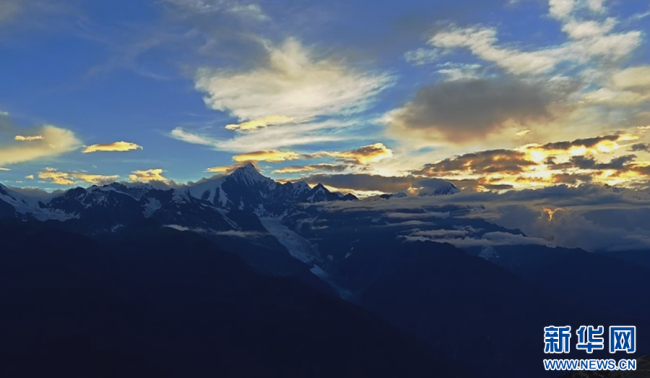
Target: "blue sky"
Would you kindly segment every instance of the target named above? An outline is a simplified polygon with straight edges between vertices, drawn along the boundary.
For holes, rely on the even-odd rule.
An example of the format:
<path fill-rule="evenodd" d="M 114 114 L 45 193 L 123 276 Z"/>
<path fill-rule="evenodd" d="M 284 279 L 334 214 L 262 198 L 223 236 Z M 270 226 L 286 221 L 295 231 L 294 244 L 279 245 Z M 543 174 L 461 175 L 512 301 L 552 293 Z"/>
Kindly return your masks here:
<path fill-rule="evenodd" d="M 303 179 L 361 193 L 420 189 L 413 183 L 428 177 L 446 178 L 470 190 L 498 190 L 595 183 L 629 186 L 647 185 L 650 163 L 645 126 L 650 126 L 650 53 L 647 42 L 650 22 L 649 0 L 584 0 L 340 1 L 136 0 L 132 1 L 0 0 L 0 183 L 54 189 L 119 181 L 193 181 L 228 171 L 251 160 L 265 173 L 277 179 Z"/>

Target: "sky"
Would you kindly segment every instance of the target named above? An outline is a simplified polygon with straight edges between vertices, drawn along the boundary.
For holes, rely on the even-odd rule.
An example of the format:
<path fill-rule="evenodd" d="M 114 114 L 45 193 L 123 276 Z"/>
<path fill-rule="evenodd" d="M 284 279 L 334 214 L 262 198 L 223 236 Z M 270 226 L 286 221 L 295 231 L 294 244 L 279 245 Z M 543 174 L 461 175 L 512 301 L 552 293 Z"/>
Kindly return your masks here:
<path fill-rule="evenodd" d="M 303 0 L 122 0 L 0 0 L 0 183 L 51 190 L 119 181 L 185 183 L 229 172 L 252 161 L 264 174 L 278 180 L 302 180 L 361 195 L 401 191 L 417 195 L 433 177 L 450 180 L 466 192 L 497 192 L 604 184 L 624 188 L 647 188 L 650 177 L 650 6 L 649 0 L 389 0 L 325 1 Z"/>

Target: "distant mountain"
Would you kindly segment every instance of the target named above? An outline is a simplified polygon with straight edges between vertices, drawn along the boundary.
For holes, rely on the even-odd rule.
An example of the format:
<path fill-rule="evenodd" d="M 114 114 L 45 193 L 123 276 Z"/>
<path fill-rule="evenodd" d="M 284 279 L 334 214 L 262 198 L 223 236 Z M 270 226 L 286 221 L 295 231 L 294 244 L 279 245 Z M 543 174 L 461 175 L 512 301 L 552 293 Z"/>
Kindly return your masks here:
<path fill-rule="evenodd" d="M 434 179 L 423 182 L 419 197 L 396 193 L 357 200 L 354 196 L 330 192 L 322 184 L 312 187 L 303 182 L 281 184 L 260 174 L 251 164 L 227 174 L 178 188 L 118 183 L 100 187 L 78 188 L 44 198 L 31 196 L 0 185 L 0 218 L 15 218 L 61 232 L 84 234 L 107 251 L 123 250 L 138 256 L 138 248 L 149 248 L 143 243 L 134 243 L 134 251 L 128 244 L 145 235 L 158 238 L 161 229 L 192 231 L 209 240 L 221 250 L 231 252 L 257 272 L 272 277 L 292 277 L 323 293 L 334 295 L 367 309 L 411 337 L 416 338 L 441 356 L 463 364 L 475 378 L 555 377 L 542 370 L 541 328 L 550 324 L 637 324 L 640 353 L 650 352 L 650 306 L 640 298 L 650 296 L 650 278 L 647 251 L 622 251 L 607 255 L 545 246 L 542 239 L 529 237 L 521 230 L 502 227 L 481 216 L 486 208 L 479 204 L 465 205 L 445 200 L 459 190 L 447 181 Z M 190 244 L 178 248 L 189 253 L 204 247 Z M 610 306 L 612 298 L 621 300 Z"/>
<path fill-rule="evenodd" d="M 318 292 L 290 279 L 267 278 L 254 272 L 238 259 L 196 234 L 164 228 L 142 229 L 102 245 L 84 236 L 53 230 L 48 225 L 0 221 L 0 236 L 4 243 L 0 255 L 0 281 L 3 309 L 0 313 L 0 356 L 0 377 L 297 377 L 461 377 L 460 370 L 401 334 L 368 312 L 339 299 Z"/>
<path fill-rule="evenodd" d="M 460 192 L 460 189 L 456 187 L 452 182 L 440 179 L 433 178 L 424 180 L 420 182 L 426 186 L 419 191 L 419 196 L 429 196 L 450 195 L 455 194 Z"/>
<path fill-rule="evenodd" d="M 236 210 L 249 212 L 259 216 L 280 216 L 289 214 L 301 204 L 334 201 L 353 201 L 358 199 L 350 194 L 332 193 L 321 184 L 311 187 L 304 182 L 280 184 L 260 174 L 252 164 L 248 164 L 227 175 L 201 181 L 191 186 L 174 189 L 158 189 L 146 184 L 128 186 L 116 183 L 100 187 L 94 186 L 86 189 L 79 187 L 67 191 L 46 201 L 40 201 L 10 190 L 4 186 L 0 186 L 0 217 L 18 217 L 23 219 L 56 220 L 63 221 L 77 219 L 83 221 L 87 232 L 108 232 L 145 218 L 152 218 L 164 224 L 170 224 L 191 228 L 200 228 L 216 231 L 238 230 L 246 229 L 228 216 L 228 212 Z"/>
<path fill-rule="evenodd" d="M 295 183 L 289 182 L 282 184 L 260 174 L 254 166 L 249 163 L 230 174 L 193 185 L 186 190 L 190 195 L 201 199 L 221 208 L 245 210 L 252 212 L 260 216 L 283 216 L 294 210 L 296 205 L 302 203 L 311 203 L 343 200 L 341 201 L 358 200 L 351 194 L 332 193 L 320 184 L 313 187 L 302 181 Z"/>

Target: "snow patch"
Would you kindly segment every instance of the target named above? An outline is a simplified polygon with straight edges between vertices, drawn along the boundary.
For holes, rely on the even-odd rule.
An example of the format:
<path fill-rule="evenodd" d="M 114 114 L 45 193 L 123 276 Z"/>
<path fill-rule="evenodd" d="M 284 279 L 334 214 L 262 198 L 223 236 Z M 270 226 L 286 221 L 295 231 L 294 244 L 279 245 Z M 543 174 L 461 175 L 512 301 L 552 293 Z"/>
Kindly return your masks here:
<path fill-rule="evenodd" d="M 317 246 L 308 240 L 302 237 L 285 226 L 276 218 L 261 217 L 260 220 L 262 224 L 289 252 L 291 256 L 305 263 L 312 263 L 320 260 L 319 254 Z"/>
<path fill-rule="evenodd" d="M 147 203 L 145 206 L 144 211 L 144 215 L 146 218 L 150 218 L 155 212 L 161 208 L 162 208 L 162 204 L 158 199 L 152 198 L 147 198 Z"/>

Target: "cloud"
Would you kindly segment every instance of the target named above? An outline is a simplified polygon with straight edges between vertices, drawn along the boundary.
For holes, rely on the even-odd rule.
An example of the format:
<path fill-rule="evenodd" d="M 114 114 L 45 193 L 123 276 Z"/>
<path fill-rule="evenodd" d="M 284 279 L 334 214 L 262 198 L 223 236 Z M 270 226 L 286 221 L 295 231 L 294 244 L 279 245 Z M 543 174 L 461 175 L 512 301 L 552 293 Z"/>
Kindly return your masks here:
<path fill-rule="evenodd" d="M 164 182 L 169 180 L 162 175 L 164 169 L 156 168 L 155 169 L 141 170 L 137 170 L 132 172 L 129 176 L 129 180 L 136 182 L 146 182 L 144 183 L 153 182 L 158 182 Z"/>
<path fill-rule="evenodd" d="M 226 129 L 231 130 L 240 130 L 244 131 L 249 130 L 253 130 L 270 126 L 276 125 L 280 125 L 292 122 L 294 118 L 287 117 L 285 116 L 273 115 L 261 119 L 257 119 L 242 123 L 238 124 L 230 124 L 225 126 Z"/>
<path fill-rule="evenodd" d="M 577 185 L 594 182 L 612 185 L 632 186 L 641 184 L 650 178 L 650 162 L 636 161 L 637 155 L 623 154 L 623 148 L 629 146 L 626 142 L 638 139 L 636 135 L 617 133 L 617 134 L 542 144 L 530 144 L 510 149 L 487 150 L 459 155 L 432 163 L 424 164 L 421 168 L 410 171 L 414 175 L 419 176 L 443 178 L 452 182 L 463 190 L 502 190 L 549 186 L 560 184 Z"/>
<path fill-rule="evenodd" d="M 584 100 L 588 102 L 597 103 L 605 103 L 626 106 L 636 105 L 650 101 L 650 65 L 632 67 L 612 73 L 607 85 L 584 95 Z"/>
<path fill-rule="evenodd" d="M 454 207 L 467 210 L 463 212 L 451 213 L 451 217 L 482 219 L 509 229 L 522 230 L 527 236 L 492 234 L 479 241 L 477 237 L 455 241 L 459 246 L 482 245 L 539 244 L 556 245 L 571 248 L 583 248 L 590 251 L 637 249 L 650 249 L 650 196 L 646 189 L 640 190 L 610 187 L 599 185 L 583 185 L 576 187 L 559 185 L 535 190 L 509 191 L 504 193 L 484 192 L 462 192 L 452 196 L 424 197 L 409 197 L 396 201 L 370 201 L 336 202 L 319 205 L 326 211 L 365 212 L 369 211 L 394 212 L 437 212 Z M 555 211 L 552 221 L 544 209 L 568 208 L 568 211 Z"/>
<path fill-rule="evenodd" d="M 650 145 L 642 143 L 637 143 L 639 144 L 635 144 L 630 147 L 630 151 L 643 151 L 650 152 Z"/>
<path fill-rule="evenodd" d="M 330 119 L 322 122 L 295 124 L 287 124 L 281 127 L 271 127 L 258 129 L 254 132 L 239 133 L 231 139 L 218 139 L 206 134 L 186 130 L 180 127 L 176 128 L 170 133 L 170 137 L 189 143 L 208 146 L 220 151 L 245 152 L 260 150 L 272 150 L 282 148 L 328 142 L 334 142 L 349 139 L 349 136 L 342 135 L 346 128 L 359 124 L 360 120 L 347 120 L 343 121 Z"/>
<path fill-rule="evenodd" d="M 264 21 L 270 19 L 263 11 L 258 4 L 250 3 L 244 5 L 241 1 L 231 0 L 161 0 L 167 3 L 175 6 L 183 11 L 195 14 L 204 15 L 208 15 L 219 12 L 223 12 L 227 13 L 251 18 L 257 21 Z"/>
<path fill-rule="evenodd" d="M 236 162 L 260 161 L 275 162 L 281 162 L 289 160 L 296 160 L 300 158 L 300 154 L 295 152 L 287 151 L 282 151 L 271 150 L 267 151 L 258 151 L 244 154 L 234 155 L 233 158 Z"/>
<path fill-rule="evenodd" d="M 612 84 L 617 88 L 622 89 L 634 89 L 645 90 L 650 89 L 650 65 L 631 67 L 620 71 L 613 74 L 611 77 Z"/>
<path fill-rule="evenodd" d="M 13 138 L 17 141 L 28 141 L 43 140 L 43 136 L 39 135 L 31 136 L 26 136 L 18 135 Z"/>
<path fill-rule="evenodd" d="M 549 122 L 553 117 L 552 103 L 559 98 L 552 95 L 542 84 L 528 83 L 521 81 L 476 79 L 474 80 L 441 82 L 420 89 L 413 100 L 390 114 L 389 132 L 396 137 L 402 137 L 406 134 L 427 140 L 446 141 L 457 143 L 483 139 L 491 133 L 498 131 L 510 122 L 520 125 Z"/>
<path fill-rule="evenodd" d="M 38 177 L 44 180 L 48 180 L 55 184 L 60 185 L 67 186 L 80 184 L 82 182 L 88 183 L 99 186 L 109 184 L 116 181 L 121 176 L 117 175 L 101 175 L 89 174 L 81 172 L 60 172 L 53 168 L 46 168 L 46 170 L 38 173 Z M 33 175 L 25 177 L 29 179 L 34 179 Z"/>
<path fill-rule="evenodd" d="M 559 19 L 565 19 L 569 17 L 574 10 L 576 4 L 575 0 L 549 0 L 549 12 L 552 17 Z"/>
<path fill-rule="evenodd" d="M 438 190 L 442 186 L 446 187 L 451 184 L 449 181 L 435 178 L 425 178 L 410 176 L 387 176 L 359 173 L 351 173 L 347 174 L 315 174 L 301 179 L 312 185 L 320 183 L 324 185 L 344 191 L 350 190 L 360 192 L 390 193 L 403 192 L 407 192 L 412 195 L 425 194 Z"/>
<path fill-rule="evenodd" d="M 462 235 L 463 231 L 438 230 L 445 232 L 438 233 L 416 232 L 411 235 L 404 237 L 407 241 L 419 241 L 426 240 L 449 243 L 461 248 L 465 248 L 481 246 L 527 245 L 552 245 L 552 243 L 542 238 L 528 237 L 523 235 L 504 232 L 489 232 L 484 234 L 479 237 L 472 237 L 468 236 L 462 237 L 457 237 Z"/>
<path fill-rule="evenodd" d="M 405 53 L 404 56 L 405 60 L 417 66 L 424 65 L 433 62 L 437 60 L 441 57 L 441 51 L 438 49 L 430 49 L 418 48 L 418 49 Z"/>
<path fill-rule="evenodd" d="M 473 53 L 484 60 L 495 62 L 509 71 L 515 74 L 532 73 L 542 73 L 547 72 L 555 67 L 562 59 L 565 52 L 562 48 L 527 52 L 519 51 L 513 48 L 503 48 L 495 46 L 498 41 L 496 30 L 487 28 L 453 28 L 436 34 L 430 39 L 428 43 L 433 46 L 442 49 L 468 48 Z"/>
<path fill-rule="evenodd" d="M 396 192 L 405 191 L 409 189 L 413 180 L 413 177 L 390 177 L 366 174 L 338 174 L 334 175 L 316 174 L 303 179 L 310 184 L 314 184 L 321 183 L 328 186 L 344 189 L 366 191 L 377 191 L 389 193 Z"/>
<path fill-rule="evenodd" d="M 320 152 L 311 155 L 314 157 L 319 157 L 324 156 L 333 157 L 340 160 L 360 164 L 366 164 L 380 161 L 386 158 L 393 156 L 393 151 L 387 147 L 382 143 L 374 143 L 376 144 L 360 147 L 360 148 L 347 151 L 337 152 Z"/>
<path fill-rule="evenodd" d="M 473 153 L 470 153 L 443 160 L 439 162 L 427 164 L 419 170 L 412 171 L 417 175 L 433 176 L 440 175 L 471 174 L 500 173 L 504 173 L 517 174 L 523 172 L 525 168 L 536 164 L 535 162 L 528 160 L 526 154 L 522 152 L 511 150 L 490 150 Z"/>
<path fill-rule="evenodd" d="M 11 169 L 3 167 L 0 167 L 0 171 L 10 171 Z"/>
<path fill-rule="evenodd" d="M 17 15 L 22 11 L 22 9 L 20 1 L 13 0 L 15 1 L 5 1 L 0 4 L 0 24 L 6 21 L 10 20 Z"/>
<path fill-rule="evenodd" d="M 573 1 L 559 0 L 550 2 L 550 15 L 563 22 L 562 29 L 569 38 L 568 42 L 560 45 L 541 48 L 534 51 L 522 51 L 512 46 L 502 47 L 498 45 L 497 31 L 493 28 L 477 27 L 460 28 L 453 26 L 432 36 L 428 43 L 435 48 L 445 51 L 461 48 L 469 49 L 476 56 L 484 60 L 494 62 L 507 71 L 516 75 L 529 74 L 537 75 L 548 73 L 556 69 L 564 61 L 576 66 L 584 65 L 595 60 L 616 61 L 626 57 L 642 43 L 642 34 L 638 31 L 631 31 L 623 33 L 611 33 L 617 20 L 610 18 L 601 23 L 594 21 L 580 21 L 571 16 L 575 8 Z"/>
<path fill-rule="evenodd" d="M 313 52 L 294 39 L 288 39 L 281 47 L 267 46 L 269 66 L 245 72 L 240 71 L 200 69 L 196 77 L 196 89 L 206 93 L 205 102 L 214 109 L 227 112 L 243 121 L 259 120 L 277 114 L 295 119 L 296 122 L 303 122 L 324 115 L 348 115 L 358 113 L 366 109 L 373 101 L 375 96 L 392 84 L 391 77 L 386 74 L 375 74 L 352 68 L 339 61 L 316 58 Z"/>
<path fill-rule="evenodd" d="M 29 175 L 25 176 L 26 179 L 33 180 L 35 179 L 34 175 Z"/>
<path fill-rule="evenodd" d="M 349 168 L 349 165 L 339 164 L 332 164 L 322 163 L 320 164 L 315 164 L 299 166 L 289 166 L 280 168 L 273 171 L 272 173 L 277 174 L 290 174 L 312 172 L 316 171 L 335 172 L 341 172 Z"/>
<path fill-rule="evenodd" d="M 143 149 L 143 147 L 134 143 L 121 141 L 117 142 L 91 145 L 86 147 L 83 151 L 83 153 L 106 152 L 123 152 L 135 150 L 139 149 Z"/>
<path fill-rule="evenodd" d="M 205 169 L 207 170 L 205 171 L 211 173 L 224 174 L 228 174 L 241 167 L 245 165 L 251 163 L 248 161 L 244 161 L 242 162 L 236 163 L 232 165 L 226 166 L 217 166 Z"/>
<path fill-rule="evenodd" d="M 75 150 L 80 146 L 80 142 L 72 131 L 54 126 L 48 125 L 26 129 L 22 128 L 16 128 L 11 124 L 6 116 L 0 116 L 0 165 L 7 165 L 41 159 L 55 157 Z M 33 139 L 28 144 L 21 140 L 16 140 L 15 136 L 25 131 L 30 131 L 30 135 L 37 135 L 42 137 L 42 139 Z"/>

